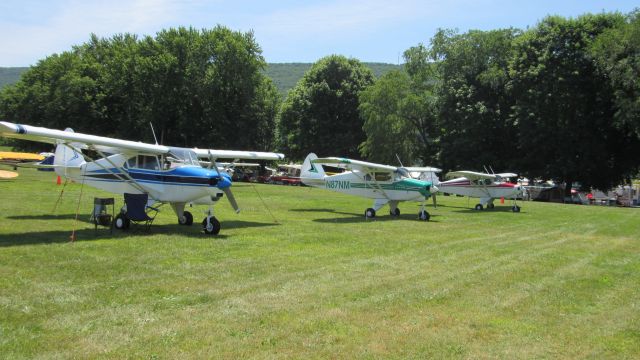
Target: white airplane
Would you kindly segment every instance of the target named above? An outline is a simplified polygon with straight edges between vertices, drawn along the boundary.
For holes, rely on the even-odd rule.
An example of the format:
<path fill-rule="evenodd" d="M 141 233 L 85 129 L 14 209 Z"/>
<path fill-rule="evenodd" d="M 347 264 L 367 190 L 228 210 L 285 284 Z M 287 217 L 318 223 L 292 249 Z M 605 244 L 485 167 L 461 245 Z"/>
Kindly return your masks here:
<path fill-rule="evenodd" d="M 475 210 L 483 210 L 484 208 L 493 209 L 494 207 L 493 200 L 499 198 L 515 199 L 512 207 L 512 212 L 519 212 L 520 208 L 515 202 L 516 198 L 522 194 L 523 189 L 520 185 L 507 182 L 507 178 L 517 177 L 517 174 L 509 173 L 492 174 L 470 171 L 456 171 L 447 174 L 447 178 L 454 178 L 437 184 L 439 192 L 449 193 L 471 197 L 480 198 L 480 203 L 475 205 Z"/>
<path fill-rule="evenodd" d="M 55 156 L 53 165 L 42 165 L 34 164 L 34 167 L 52 167 L 58 175 L 100 189 L 117 194 L 131 193 L 148 194 L 150 203 L 169 203 L 175 212 L 181 225 L 190 225 L 194 222 L 192 214 L 184 209 L 186 204 L 202 204 L 209 205 L 209 211 L 202 223 L 205 234 L 217 234 L 220 230 L 220 223 L 213 215 L 213 205 L 225 194 L 234 208 L 239 213 L 238 206 L 230 189 L 231 177 L 225 172 L 220 172 L 214 160 L 218 158 L 275 160 L 282 160 L 285 156 L 279 153 L 181 148 L 75 133 L 70 128 L 64 131 L 0 121 L 0 136 L 56 144 Z M 115 227 L 121 229 L 128 228 L 128 220 L 121 212 L 114 220 Z M 210 164 L 209 168 L 204 168 L 200 165 L 199 158 L 207 158 Z M 82 150 L 89 150 L 98 154 L 100 158 L 92 159 Z"/>
<path fill-rule="evenodd" d="M 385 205 L 389 204 L 391 216 L 400 216 L 398 205 L 399 201 L 421 201 L 422 205 L 418 214 L 419 219 L 428 221 L 430 217 L 429 213 L 424 209 L 424 201 L 438 190 L 431 182 L 411 178 L 408 171 L 404 168 L 336 157 L 319 158 L 311 152 L 306 158 L 302 166 L 301 179 L 304 184 L 333 191 L 374 199 L 373 207 L 365 210 L 365 218 L 374 218 L 377 211 Z M 326 175 L 322 164 L 347 169 L 343 172 L 333 175 Z"/>

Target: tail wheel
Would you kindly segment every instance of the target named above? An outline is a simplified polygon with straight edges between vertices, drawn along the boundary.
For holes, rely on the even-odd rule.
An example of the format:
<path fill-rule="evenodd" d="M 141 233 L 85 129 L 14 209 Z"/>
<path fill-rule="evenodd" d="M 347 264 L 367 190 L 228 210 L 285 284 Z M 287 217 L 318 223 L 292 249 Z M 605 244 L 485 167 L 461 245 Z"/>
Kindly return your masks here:
<path fill-rule="evenodd" d="M 369 208 L 365 210 L 365 217 L 368 218 L 375 218 L 376 213 L 374 209 L 373 208 Z"/>
<path fill-rule="evenodd" d="M 512 210 L 515 214 L 516 213 L 520 212 L 520 207 L 518 205 L 514 205 L 512 208 Z"/>
<path fill-rule="evenodd" d="M 395 208 L 395 209 L 390 211 L 390 215 L 396 217 L 400 216 L 400 210 L 399 208 Z"/>
<path fill-rule="evenodd" d="M 475 210 L 481 211 L 483 210 L 483 206 L 482 204 L 478 204 L 476 205 L 475 206 Z"/>
<path fill-rule="evenodd" d="M 209 223 L 206 218 L 202 221 L 203 231 L 207 234 L 213 235 L 217 235 L 220 231 L 221 226 L 219 221 L 214 217 L 211 217 Z"/>
<path fill-rule="evenodd" d="M 421 210 L 418 215 L 420 220 L 425 221 L 429 221 L 430 217 L 430 214 L 425 210 Z"/>
<path fill-rule="evenodd" d="M 189 226 L 193 224 L 193 215 L 188 211 L 184 211 L 183 214 L 182 218 L 179 218 L 179 224 L 182 225 Z"/>
<path fill-rule="evenodd" d="M 127 218 L 121 213 L 120 213 L 115 217 L 114 222 L 114 226 L 116 229 L 123 230 L 128 229 L 130 226 L 130 220 Z"/>

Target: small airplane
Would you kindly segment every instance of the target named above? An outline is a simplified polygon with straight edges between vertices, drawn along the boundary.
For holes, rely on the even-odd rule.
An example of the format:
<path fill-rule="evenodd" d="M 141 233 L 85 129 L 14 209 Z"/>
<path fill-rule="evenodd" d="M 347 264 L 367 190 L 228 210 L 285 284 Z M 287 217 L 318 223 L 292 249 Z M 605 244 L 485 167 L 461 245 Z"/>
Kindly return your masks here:
<path fill-rule="evenodd" d="M 53 165 L 44 165 L 36 163 L 22 164 L 22 166 L 53 168 L 59 176 L 100 189 L 117 194 L 131 193 L 148 194 L 150 203 L 169 203 L 177 215 L 179 225 L 193 225 L 193 215 L 184 209 L 186 204 L 202 204 L 209 205 L 209 210 L 202 224 L 204 232 L 208 234 L 218 234 L 220 230 L 220 223 L 213 215 L 213 205 L 225 194 L 234 209 L 239 213 L 239 208 L 231 190 L 231 177 L 225 172 L 219 170 L 214 159 L 221 158 L 273 160 L 282 160 L 284 155 L 278 153 L 184 148 L 145 143 L 77 133 L 70 129 L 64 131 L 0 121 L 0 136 L 56 144 L 55 155 Z M 128 227 L 127 220 L 121 212 L 114 220 L 114 226 L 120 230 Z M 202 167 L 198 158 L 207 158 L 210 164 L 208 168 Z M 98 154 L 99 158 L 93 159 L 84 150 Z"/>
<path fill-rule="evenodd" d="M 389 204 L 391 216 L 400 216 L 399 201 L 421 201 L 422 205 L 418 214 L 419 219 L 426 221 L 430 220 L 430 215 L 424 208 L 424 202 L 436 192 L 437 188 L 431 182 L 413 179 L 405 168 L 335 157 L 319 158 L 311 152 L 306 158 L 302 166 L 301 179 L 305 185 L 358 196 L 374 199 L 373 207 L 365 209 L 365 219 L 374 218 L 377 211 L 385 205 Z M 344 172 L 333 175 L 327 175 L 322 165 L 346 169 Z"/>
<path fill-rule="evenodd" d="M 2 151 L 0 154 L 0 164 L 11 166 L 15 170 L 20 164 L 27 163 L 35 161 L 41 161 L 45 159 L 45 156 L 39 154 L 19 152 L 12 152 Z M 0 179 L 11 179 L 19 176 L 19 174 L 15 172 L 11 171 L 0 170 Z"/>
<path fill-rule="evenodd" d="M 515 202 L 516 198 L 522 194 L 523 189 L 520 185 L 507 182 L 506 179 L 516 177 L 518 174 L 510 173 L 493 174 L 470 171 L 455 171 L 447 174 L 447 178 L 454 178 L 437 184 L 439 192 L 450 193 L 465 196 L 480 198 L 480 203 L 475 205 L 475 210 L 494 209 L 493 201 L 498 198 L 503 198 L 514 199 L 514 203 L 512 207 L 512 212 L 519 212 L 520 208 Z"/>

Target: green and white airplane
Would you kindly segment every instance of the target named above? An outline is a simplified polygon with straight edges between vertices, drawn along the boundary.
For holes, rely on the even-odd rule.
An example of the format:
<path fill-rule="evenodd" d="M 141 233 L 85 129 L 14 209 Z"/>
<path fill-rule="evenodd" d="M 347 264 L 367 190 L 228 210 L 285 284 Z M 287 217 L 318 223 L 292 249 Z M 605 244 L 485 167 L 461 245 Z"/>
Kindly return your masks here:
<path fill-rule="evenodd" d="M 389 204 L 391 216 L 400 216 L 398 205 L 399 201 L 418 201 L 422 202 L 418 216 L 420 220 L 429 221 L 430 215 L 424 208 L 425 201 L 439 190 L 431 182 L 412 178 L 407 168 L 371 163 L 362 161 L 336 157 L 318 158 L 314 153 L 310 153 L 306 158 L 302 166 L 301 179 L 305 185 L 373 199 L 373 207 L 365 209 L 365 218 L 374 218 L 377 211 L 385 205 Z M 332 175 L 326 174 L 322 165 L 328 165 L 334 167 L 345 169 L 344 172 Z"/>

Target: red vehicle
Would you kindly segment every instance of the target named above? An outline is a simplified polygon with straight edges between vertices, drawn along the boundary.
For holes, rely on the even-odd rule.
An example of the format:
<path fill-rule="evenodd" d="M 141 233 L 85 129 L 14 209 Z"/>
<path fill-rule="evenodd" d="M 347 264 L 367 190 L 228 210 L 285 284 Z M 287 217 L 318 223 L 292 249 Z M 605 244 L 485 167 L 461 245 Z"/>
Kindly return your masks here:
<path fill-rule="evenodd" d="M 279 184 L 286 185 L 302 185 L 300 178 L 301 165 L 297 164 L 289 164 L 287 165 L 280 165 L 275 175 L 273 175 L 266 180 L 267 183 Z"/>

